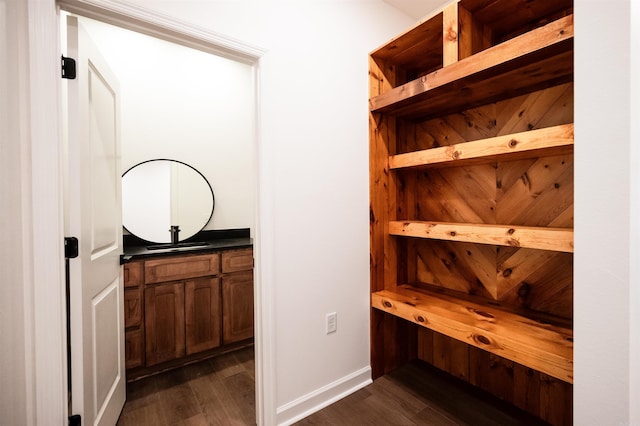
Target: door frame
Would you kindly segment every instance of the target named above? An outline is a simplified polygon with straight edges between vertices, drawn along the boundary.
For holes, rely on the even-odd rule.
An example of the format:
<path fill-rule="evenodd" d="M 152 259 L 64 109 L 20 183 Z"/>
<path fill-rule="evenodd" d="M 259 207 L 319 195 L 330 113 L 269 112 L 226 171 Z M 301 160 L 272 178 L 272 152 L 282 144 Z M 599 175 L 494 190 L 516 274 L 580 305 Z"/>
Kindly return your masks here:
<path fill-rule="evenodd" d="M 251 65 L 253 69 L 255 96 L 255 149 L 254 164 L 256 172 L 254 183 L 256 198 L 254 241 L 255 252 L 254 286 L 255 308 L 256 420 L 258 425 L 275 425 L 276 419 L 275 349 L 274 340 L 266 337 L 275 335 L 272 289 L 273 278 L 273 251 L 267 246 L 273 242 L 273 231 L 261 225 L 270 223 L 273 216 L 271 197 L 260 196 L 269 190 L 265 152 L 261 147 L 260 61 L 266 50 L 243 42 L 160 14 L 141 7 L 109 0 L 29 0 L 29 14 L 36 19 L 30 19 L 30 57 L 35 66 L 30 79 L 32 86 L 42 81 L 36 91 L 32 89 L 30 99 L 32 105 L 53 107 L 57 114 L 51 114 L 51 110 L 32 115 L 30 128 L 52 133 L 33 142 L 34 150 L 46 142 L 49 146 L 46 154 L 35 153 L 34 157 L 49 165 L 43 168 L 33 163 L 31 170 L 34 195 L 41 194 L 46 201 L 47 211 L 58 212 L 53 215 L 39 215 L 36 221 L 41 222 L 39 240 L 47 243 L 39 251 L 58 246 L 55 255 L 49 251 L 40 265 L 36 262 L 38 257 L 34 256 L 34 278 L 45 275 L 51 283 L 48 297 L 41 297 L 34 304 L 36 329 L 39 325 L 59 336 L 65 336 L 63 257 L 60 243 L 64 232 L 62 212 L 63 200 L 62 160 L 63 156 L 63 144 L 60 132 L 62 115 L 59 69 L 55 69 L 57 84 L 53 84 L 51 73 L 59 62 L 59 18 L 62 10 Z M 66 356 L 62 341 L 49 338 L 43 344 L 42 350 L 36 352 L 36 370 L 41 371 L 46 367 L 59 374 L 36 375 L 37 386 L 41 389 L 60 389 L 63 385 L 65 392 L 51 392 L 59 395 L 66 394 Z M 66 398 L 36 397 L 37 418 L 52 420 L 52 413 L 60 413 L 64 419 L 67 415 Z M 37 78 L 46 73 L 49 79 Z M 52 353 L 59 353 L 57 357 L 48 357 Z M 38 245 L 34 243 L 34 252 L 38 251 Z M 52 268 L 57 274 L 49 275 Z M 45 309 L 38 314 L 40 307 Z"/>

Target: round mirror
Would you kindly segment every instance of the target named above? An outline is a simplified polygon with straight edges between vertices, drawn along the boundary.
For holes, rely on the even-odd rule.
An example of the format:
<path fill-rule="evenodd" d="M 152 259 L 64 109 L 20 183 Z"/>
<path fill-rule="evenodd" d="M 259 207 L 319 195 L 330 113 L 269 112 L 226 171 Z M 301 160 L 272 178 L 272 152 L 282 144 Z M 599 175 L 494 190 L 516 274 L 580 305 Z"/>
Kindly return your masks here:
<path fill-rule="evenodd" d="M 175 243 L 191 237 L 203 229 L 212 217 L 215 202 L 212 188 L 204 176 L 190 165 L 174 160 L 158 159 L 143 162 L 129 169 L 122 176 L 123 227 L 138 238 L 155 243 Z"/>

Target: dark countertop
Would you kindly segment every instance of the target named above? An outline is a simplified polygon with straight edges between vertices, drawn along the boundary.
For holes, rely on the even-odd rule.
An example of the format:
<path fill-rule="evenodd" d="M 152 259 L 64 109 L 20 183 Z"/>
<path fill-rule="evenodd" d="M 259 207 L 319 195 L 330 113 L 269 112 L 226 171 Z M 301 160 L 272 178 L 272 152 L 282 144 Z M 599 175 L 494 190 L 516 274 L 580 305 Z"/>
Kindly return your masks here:
<path fill-rule="evenodd" d="M 253 242 L 248 230 L 239 232 L 203 231 L 195 236 L 176 245 L 167 244 L 151 243 L 134 237 L 130 235 L 125 236 L 124 241 L 124 252 L 121 256 L 121 264 L 140 259 L 161 256 L 180 254 L 192 254 L 219 251 L 224 249 L 243 248 L 253 247 Z"/>

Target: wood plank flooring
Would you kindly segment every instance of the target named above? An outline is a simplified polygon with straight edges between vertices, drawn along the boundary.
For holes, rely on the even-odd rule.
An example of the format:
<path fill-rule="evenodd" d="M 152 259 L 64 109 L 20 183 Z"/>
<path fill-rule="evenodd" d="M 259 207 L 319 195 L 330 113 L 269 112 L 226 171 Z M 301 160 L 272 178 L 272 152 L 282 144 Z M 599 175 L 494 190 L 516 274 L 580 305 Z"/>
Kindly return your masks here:
<path fill-rule="evenodd" d="M 119 420 L 116 426 L 203 426 L 214 425 L 227 426 L 255 424 L 255 368 L 253 347 L 248 347 L 174 370 L 132 382 L 127 384 L 127 399 Z"/>
<path fill-rule="evenodd" d="M 473 388 L 421 362 L 416 361 L 378 379 L 372 384 L 326 408 L 300 421 L 295 425 L 435 425 L 439 426 L 470 425 L 545 425 L 542 421 Z M 175 370 L 127 384 L 127 400 L 117 426 L 164 426 L 255 425 L 254 376 L 254 357 L 253 346 Z"/>

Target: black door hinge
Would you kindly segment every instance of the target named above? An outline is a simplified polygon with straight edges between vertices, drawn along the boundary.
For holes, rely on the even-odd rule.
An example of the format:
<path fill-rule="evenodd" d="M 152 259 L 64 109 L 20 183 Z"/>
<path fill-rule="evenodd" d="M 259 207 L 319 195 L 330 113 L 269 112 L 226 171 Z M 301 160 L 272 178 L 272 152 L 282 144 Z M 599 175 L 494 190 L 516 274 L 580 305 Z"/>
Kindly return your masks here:
<path fill-rule="evenodd" d="M 79 248 L 78 243 L 78 239 L 75 237 L 65 237 L 64 242 L 64 248 L 65 258 L 70 259 L 78 257 L 78 252 Z"/>
<path fill-rule="evenodd" d="M 68 426 L 81 426 L 81 416 L 79 415 L 70 415 L 68 419 Z"/>
<path fill-rule="evenodd" d="M 61 55 L 61 60 L 62 78 L 69 79 L 76 79 L 76 62 L 74 59 L 62 56 Z"/>

